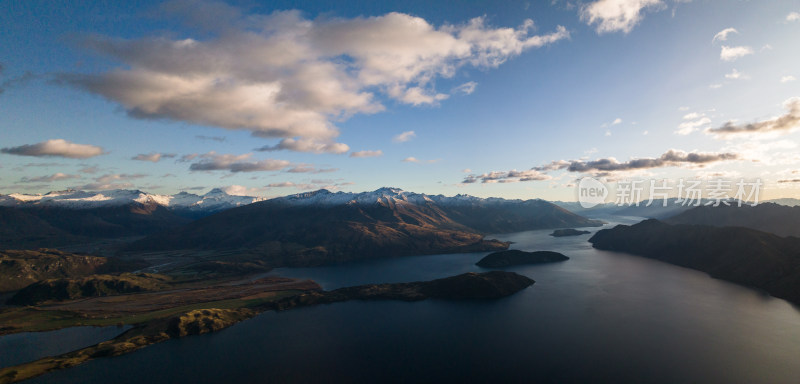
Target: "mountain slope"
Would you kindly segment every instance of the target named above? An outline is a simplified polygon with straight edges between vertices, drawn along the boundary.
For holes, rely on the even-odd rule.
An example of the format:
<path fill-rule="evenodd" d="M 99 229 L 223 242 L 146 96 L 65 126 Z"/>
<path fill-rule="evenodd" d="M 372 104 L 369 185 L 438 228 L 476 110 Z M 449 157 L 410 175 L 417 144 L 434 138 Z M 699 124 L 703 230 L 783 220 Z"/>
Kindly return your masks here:
<path fill-rule="evenodd" d="M 599 231 L 589 240 L 595 248 L 631 253 L 706 272 L 713 277 L 765 290 L 772 295 L 800 304 L 800 239 L 792 237 L 780 237 L 772 234 L 741 227 L 716 227 L 696 225 L 671 225 L 655 220 L 647 220 L 631 226 L 619 225 L 613 228 Z"/>
<path fill-rule="evenodd" d="M 289 265 L 294 266 L 319 264 L 380 257 L 422 254 L 505 249 L 507 244 L 483 239 L 483 233 L 566 226 L 581 226 L 598 224 L 542 201 L 526 202 L 498 199 L 482 199 L 465 196 L 448 197 L 417 194 L 390 188 L 383 188 L 375 191 L 357 194 L 349 193 L 334 193 L 324 190 L 278 198 L 225 211 L 199 220 L 177 230 L 152 236 L 132 244 L 130 251 L 189 249 L 243 249 L 267 259 L 275 266 Z"/>
<path fill-rule="evenodd" d="M 743 227 L 771 233 L 781 236 L 793 236 L 800 237 L 800 207 L 792 207 L 770 203 L 763 203 L 755 206 L 744 205 L 740 207 L 721 205 L 717 207 L 709 206 L 701 206 L 669 218 L 665 222 L 672 224 L 686 224 L 705 225 L 721 227 Z"/>

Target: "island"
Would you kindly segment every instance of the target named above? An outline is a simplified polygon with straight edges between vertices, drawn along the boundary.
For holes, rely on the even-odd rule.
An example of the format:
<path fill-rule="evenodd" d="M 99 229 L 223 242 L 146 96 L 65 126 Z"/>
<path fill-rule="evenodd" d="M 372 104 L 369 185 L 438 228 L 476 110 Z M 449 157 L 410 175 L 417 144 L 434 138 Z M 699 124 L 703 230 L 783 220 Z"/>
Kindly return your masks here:
<path fill-rule="evenodd" d="M 167 340 L 218 331 L 268 310 L 286 310 L 298 307 L 355 300 L 391 300 L 416 301 L 428 299 L 455 300 L 485 300 L 506 297 L 535 284 L 533 279 L 511 272 L 493 271 L 484 273 L 470 273 L 424 282 L 364 285 L 324 291 L 314 282 L 274 277 L 210 285 L 201 287 L 162 291 L 143 290 L 142 292 L 115 296 L 98 296 L 66 301 L 60 294 L 51 299 L 40 297 L 43 293 L 56 291 L 37 289 L 37 302 L 50 303 L 40 308 L 28 307 L 19 310 L 26 313 L 6 313 L 4 317 L 20 320 L 20 328 L 13 331 L 27 331 L 41 329 L 54 329 L 55 325 L 106 324 L 110 322 L 131 323 L 135 326 L 113 339 L 85 348 L 53 357 L 48 357 L 24 364 L 0 369 L 0 383 L 14 383 L 44 374 L 51 371 L 75 366 L 97 358 L 122 355 Z M 57 313 L 63 317 L 55 319 L 40 315 L 48 312 Z M 157 280 L 160 276 L 144 276 Z M 40 312 L 35 315 L 28 311 Z"/>
<path fill-rule="evenodd" d="M 586 231 L 578 230 L 570 228 L 571 229 L 558 229 L 553 232 L 550 236 L 557 237 L 561 237 L 576 236 L 590 233 L 590 231 Z"/>
<path fill-rule="evenodd" d="M 501 268 L 510 266 L 532 264 L 538 264 L 556 262 L 568 260 L 570 258 L 558 252 L 548 251 L 539 251 L 529 252 L 517 250 L 506 250 L 492 253 L 486 256 L 475 264 L 484 268 Z"/>

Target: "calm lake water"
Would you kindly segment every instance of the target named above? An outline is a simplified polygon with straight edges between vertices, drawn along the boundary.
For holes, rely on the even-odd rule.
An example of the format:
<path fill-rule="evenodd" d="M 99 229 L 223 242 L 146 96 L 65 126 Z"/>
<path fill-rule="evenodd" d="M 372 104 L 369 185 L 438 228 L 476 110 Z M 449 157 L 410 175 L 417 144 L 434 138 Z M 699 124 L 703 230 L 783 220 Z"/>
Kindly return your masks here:
<path fill-rule="evenodd" d="M 749 289 L 710 278 L 702 273 L 631 255 L 594 250 L 586 240 L 592 235 L 558 238 L 547 236 L 552 231 L 532 231 L 493 237 L 514 242 L 512 249 L 561 251 L 572 259 L 562 263 L 509 269 L 537 280 L 535 285 L 515 295 L 497 301 L 350 302 L 296 309 L 278 313 L 268 312 L 218 333 L 165 342 L 122 357 L 102 359 L 34 379 L 31 383 L 79 383 L 109 381 L 117 383 L 234 383 L 291 382 L 316 383 L 345 382 L 372 383 L 395 382 L 481 382 L 560 383 L 581 382 L 604 383 L 636 382 L 661 383 L 800 383 L 800 311 L 786 302 Z M 481 269 L 473 264 L 487 253 L 410 257 L 320 268 L 276 270 L 274 274 L 315 279 L 326 289 L 367 283 L 427 280 Z"/>
<path fill-rule="evenodd" d="M 75 327 L 45 332 L 27 332 L 0 336 L 0 368 L 19 364 L 36 360 L 43 357 L 53 356 L 90 346 L 114 338 L 131 327 L 114 327 Z"/>

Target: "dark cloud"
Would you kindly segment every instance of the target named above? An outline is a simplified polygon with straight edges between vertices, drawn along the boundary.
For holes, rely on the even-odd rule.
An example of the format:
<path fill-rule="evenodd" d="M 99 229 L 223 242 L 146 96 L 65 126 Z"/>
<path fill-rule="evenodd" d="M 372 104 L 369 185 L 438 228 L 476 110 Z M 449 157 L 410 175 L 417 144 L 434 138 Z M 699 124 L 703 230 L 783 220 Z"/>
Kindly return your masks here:
<path fill-rule="evenodd" d="M 26 156 L 47 157 L 84 158 L 88 158 L 104 154 L 103 148 L 98 146 L 83 144 L 77 144 L 61 139 L 54 139 L 39 143 L 14 147 L 0 148 L 0 152 L 8 154 Z"/>
<path fill-rule="evenodd" d="M 178 155 L 170 153 L 153 153 L 146 154 L 139 154 L 136 156 L 132 157 L 132 160 L 144 161 L 157 162 L 165 158 L 174 158 Z"/>
<path fill-rule="evenodd" d="M 783 107 L 788 111 L 785 114 L 775 118 L 746 124 L 737 124 L 733 122 L 726 122 L 723 126 L 716 128 L 710 128 L 706 132 L 723 136 L 733 134 L 787 131 L 800 126 L 800 97 L 794 97 L 787 100 L 783 103 Z"/>
<path fill-rule="evenodd" d="M 535 167 L 527 171 L 520 171 L 514 170 L 505 172 L 496 171 L 479 175 L 467 175 L 461 183 L 504 183 L 530 181 L 547 180 L 553 178 L 545 173 L 551 171 L 566 170 L 570 172 L 591 173 L 597 176 L 607 176 L 614 172 L 630 171 L 655 168 L 681 166 L 703 167 L 707 164 L 721 161 L 734 160 L 740 157 L 734 153 L 689 153 L 678 150 L 669 150 L 657 158 L 642 158 L 634 159 L 624 162 L 620 162 L 613 158 L 607 158 L 590 161 L 577 160 L 567 161 L 563 160 L 555 161 L 542 166 Z"/>
<path fill-rule="evenodd" d="M 228 171 L 233 173 L 244 172 L 269 171 L 278 171 L 292 166 L 291 161 L 271 159 L 256 161 L 249 161 L 251 155 L 247 154 L 241 155 L 217 154 L 213 152 L 208 152 L 210 153 L 194 156 L 203 159 L 190 165 L 190 170 L 195 171 L 215 171 L 219 170 Z"/>

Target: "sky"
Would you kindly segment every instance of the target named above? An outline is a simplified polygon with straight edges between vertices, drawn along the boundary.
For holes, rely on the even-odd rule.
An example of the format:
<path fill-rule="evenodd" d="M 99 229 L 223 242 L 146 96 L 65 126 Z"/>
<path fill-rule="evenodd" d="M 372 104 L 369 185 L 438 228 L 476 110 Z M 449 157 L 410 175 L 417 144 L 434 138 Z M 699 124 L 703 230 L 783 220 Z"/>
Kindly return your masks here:
<path fill-rule="evenodd" d="M 272 197 L 319 189 L 360 192 L 389 186 L 419 193 L 575 201 L 577 180 L 590 176 L 611 184 L 628 180 L 762 180 L 761 198 L 800 197 L 800 1 L 682 0 L 486 1 L 392 1 L 370 2 L 322 1 L 199 1 L 59 2 L 33 0 L 0 2 L 0 193 L 44 193 L 57 190 L 135 189 L 168 195 L 183 191 L 200 194 L 219 187 L 232 194 Z"/>

